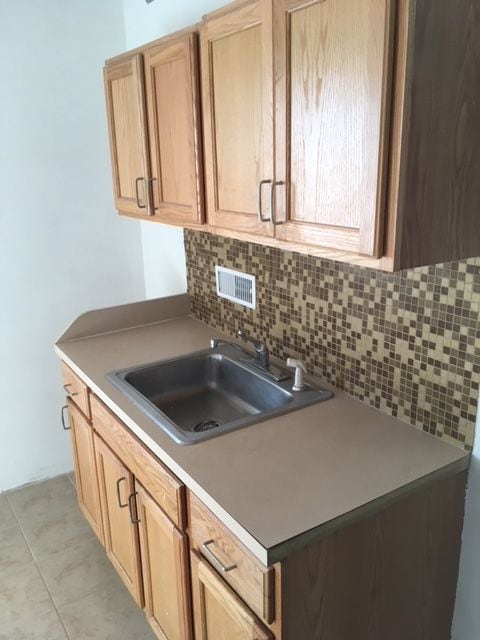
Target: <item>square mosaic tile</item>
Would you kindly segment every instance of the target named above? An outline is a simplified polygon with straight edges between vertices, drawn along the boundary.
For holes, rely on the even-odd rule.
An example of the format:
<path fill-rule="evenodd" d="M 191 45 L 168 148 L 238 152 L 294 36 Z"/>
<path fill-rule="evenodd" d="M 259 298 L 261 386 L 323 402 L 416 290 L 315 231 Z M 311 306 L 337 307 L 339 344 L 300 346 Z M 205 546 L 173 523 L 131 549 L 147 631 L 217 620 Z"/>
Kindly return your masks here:
<path fill-rule="evenodd" d="M 188 286 L 193 314 L 204 322 L 233 336 L 240 326 L 266 342 L 273 354 L 283 359 L 289 356 L 298 356 L 304 359 L 310 372 L 376 408 L 468 450 L 472 449 L 480 375 L 480 258 L 414 269 L 391 274 L 185 229 Z M 252 310 L 217 297 L 215 283 L 215 263 L 257 275 L 257 307 Z"/>

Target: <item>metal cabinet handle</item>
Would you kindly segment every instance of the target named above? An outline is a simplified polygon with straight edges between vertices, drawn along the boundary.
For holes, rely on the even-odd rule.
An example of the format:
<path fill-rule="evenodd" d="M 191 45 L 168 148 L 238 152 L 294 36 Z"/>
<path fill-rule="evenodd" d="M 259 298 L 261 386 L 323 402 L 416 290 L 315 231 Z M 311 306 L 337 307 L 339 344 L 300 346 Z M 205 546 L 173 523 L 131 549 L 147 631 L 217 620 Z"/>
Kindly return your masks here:
<path fill-rule="evenodd" d="M 67 427 L 66 425 L 65 416 L 65 410 L 69 409 L 68 408 L 68 405 L 64 405 L 61 409 L 61 420 L 63 429 L 66 430 L 66 431 L 71 429 L 71 427 L 69 423 Z"/>
<path fill-rule="evenodd" d="M 266 219 L 263 215 L 262 191 L 263 186 L 267 184 L 272 184 L 273 180 L 263 180 L 259 183 L 258 192 L 258 217 L 261 222 L 270 222 L 272 219 L 272 214 L 270 211 L 270 217 Z"/>
<path fill-rule="evenodd" d="M 279 221 L 277 220 L 276 209 L 276 188 L 279 186 L 285 185 L 285 181 L 277 181 L 272 183 L 271 194 L 271 201 L 272 221 L 275 226 L 279 226 L 285 224 L 285 220 Z"/>
<path fill-rule="evenodd" d="M 226 573 L 231 571 L 238 567 L 236 564 L 225 566 L 219 559 L 211 550 L 209 546 L 215 542 L 211 539 L 202 544 L 202 548 L 207 556 L 211 559 L 214 564 L 221 572 Z"/>
<path fill-rule="evenodd" d="M 147 208 L 145 204 L 141 204 L 140 202 L 138 189 L 138 185 L 140 181 L 144 181 L 145 184 L 145 178 L 143 177 L 137 177 L 135 180 L 135 189 L 136 201 L 138 208 L 143 209 Z"/>
<path fill-rule="evenodd" d="M 120 477 L 117 481 L 116 483 L 117 497 L 118 504 L 120 508 L 124 508 L 128 507 L 128 499 L 126 503 L 122 503 L 121 499 L 120 490 L 120 485 L 122 481 L 126 481 L 126 477 Z"/>
<path fill-rule="evenodd" d="M 140 520 L 137 516 L 136 504 L 134 504 L 134 500 L 137 494 L 136 490 L 129 495 L 128 499 L 128 503 L 130 518 L 132 524 L 136 524 L 140 522 Z"/>
<path fill-rule="evenodd" d="M 72 398 L 73 397 L 79 395 L 78 392 L 70 392 L 69 389 L 69 387 L 73 386 L 70 384 L 66 384 L 64 385 L 63 386 L 64 390 L 67 396 L 68 397 Z"/>

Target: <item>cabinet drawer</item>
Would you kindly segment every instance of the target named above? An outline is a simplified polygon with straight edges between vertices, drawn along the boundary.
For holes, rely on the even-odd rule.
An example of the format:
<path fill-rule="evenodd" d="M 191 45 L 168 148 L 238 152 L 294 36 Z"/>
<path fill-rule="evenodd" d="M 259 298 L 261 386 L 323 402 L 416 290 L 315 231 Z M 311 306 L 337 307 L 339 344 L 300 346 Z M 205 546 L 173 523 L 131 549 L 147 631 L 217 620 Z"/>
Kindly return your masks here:
<path fill-rule="evenodd" d="M 273 567 L 266 568 L 260 564 L 242 544 L 214 515 L 199 499 L 189 492 L 189 514 L 190 532 L 193 545 L 220 573 L 223 577 L 252 609 L 259 616 L 269 624 L 273 622 L 275 615 L 275 572 Z"/>
<path fill-rule="evenodd" d="M 97 397 L 92 394 L 91 401 L 93 427 L 125 465 L 141 483 L 176 526 L 182 530 L 186 528 L 185 486 L 123 425 Z"/>
<path fill-rule="evenodd" d="M 91 418 L 91 413 L 88 387 L 84 384 L 76 374 L 63 362 L 61 362 L 61 371 L 65 392 L 89 419 Z"/>

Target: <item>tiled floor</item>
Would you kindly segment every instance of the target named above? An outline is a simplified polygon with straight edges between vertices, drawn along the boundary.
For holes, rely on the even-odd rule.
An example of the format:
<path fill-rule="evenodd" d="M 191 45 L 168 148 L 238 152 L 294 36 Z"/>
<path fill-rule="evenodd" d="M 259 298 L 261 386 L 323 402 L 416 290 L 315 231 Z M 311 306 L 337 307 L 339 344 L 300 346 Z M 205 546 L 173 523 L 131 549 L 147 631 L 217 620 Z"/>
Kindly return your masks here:
<path fill-rule="evenodd" d="M 106 558 L 105 553 L 78 508 L 72 476 L 61 476 L 39 484 L 32 485 L 0 495 L 0 640 L 150 640 L 154 638 L 143 614 L 137 607 Z"/>

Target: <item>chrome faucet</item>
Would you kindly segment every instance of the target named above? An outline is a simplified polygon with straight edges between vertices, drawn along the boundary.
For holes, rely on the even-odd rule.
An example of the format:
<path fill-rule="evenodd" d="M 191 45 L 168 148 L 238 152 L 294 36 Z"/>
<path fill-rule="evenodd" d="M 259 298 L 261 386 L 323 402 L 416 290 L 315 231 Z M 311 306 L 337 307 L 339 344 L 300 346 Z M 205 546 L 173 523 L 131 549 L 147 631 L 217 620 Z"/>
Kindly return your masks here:
<path fill-rule="evenodd" d="M 262 368 L 268 370 L 270 366 L 270 361 L 269 352 L 266 344 L 256 339 L 251 337 L 242 330 L 237 330 L 237 336 L 253 344 L 255 351 L 255 363 Z"/>

